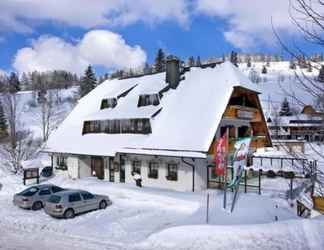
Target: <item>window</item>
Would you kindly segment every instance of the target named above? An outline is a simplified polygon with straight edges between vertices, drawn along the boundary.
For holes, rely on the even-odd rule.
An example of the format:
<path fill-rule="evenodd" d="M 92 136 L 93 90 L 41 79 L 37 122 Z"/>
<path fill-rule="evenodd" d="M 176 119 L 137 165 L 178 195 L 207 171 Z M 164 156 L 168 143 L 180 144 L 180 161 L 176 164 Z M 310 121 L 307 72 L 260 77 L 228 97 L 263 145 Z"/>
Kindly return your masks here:
<path fill-rule="evenodd" d="M 151 162 L 150 161 L 149 166 L 148 178 L 152 178 L 156 179 L 158 178 L 158 174 L 159 164 L 156 162 Z"/>
<path fill-rule="evenodd" d="M 132 167 L 132 172 L 136 173 L 141 174 L 141 161 L 136 161 L 138 160 L 134 161 L 133 160 Z"/>
<path fill-rule="evenodd" d="M 95 126 L 94 121 L 90 121 L 89 124 L 89 131 L 90 133 L 94 133 L 95 131 Z"/>
<path fill-rule="evenodd" d="M 250 134 L 250 128 L 247 126 L 242 126 L 238 128 L 238 136 L 239 138 L 244 137 L 248 137 Z"/>
<path fill-rule="evenodd" d="M 111 128 L 112 133 L 120 133 L 120 120 L 112 120 L 111 123 L 112 123 L 111 126 L 112 130 Z"/>
<path fill-rule="evenodd" d="M 138 120 L 137 123 L 137 131 L 141 132 L 142 130 L 143 132 L 143 121 L 142 120 Z"/>
<path fill-rule="evenodd" d="M 53 187 L 52 188 L 52 192 L 55 193 L 65 190 L 59 187 L 55 186 Z"/>
<path fill-rule="evenodd" d="M 139 119 L 124 119 L 108 120 L 104 120 L 88 121 L 84 122 L 83 134 L 92 133 L 97 133 L 118 134 L 122 133 L 143 134 L 149 134 L 152 132 L 150 124 L 150 119 L 146 118 L 147 119 L 143 119 L 137 118 Z"/>
<path fill-rule="evenodd" d="M 81 201 L 81 197 L 79 193 L 75 193 L 70 195 L 69 196 L 69 202 L 74 202 Z"/>
<path fill-rule="evenodd" d="M 112 108 L 116 107 L 117 105 L 117 98 L 106 98 L 108 99 L 103 99 L 101 103 L 101 109 Z"/>
<path fill-rule="evenodd" d="M 67 165 L 66 160 L 67 162 L 67 157 L 60 155 L 58 157 L 57 155 L 56 161 L 57 159 L 56 166 L 57 164 L 56 168 L 59 169 L 63 170 L 67 170 Z"/>
<path fill-rule="evenodd" d="M 177 181 L 178 179 L 178 165 L 173 163 L 171 163 L 167 165 L 168 169 L 168 173 L 167 171 L 168 175 L 166 177 L 168 180 L 173 181 Z"/>
<path fill-rule="evenodd" d="M 109 133 L 109 120 L 103 120 L 105 121 L 101 121 L 101 126 L 102 132 L 107 133 Z"/>
<path fill-rule="evenodd" d="M 147 94 L 143 95 L 140 95 L 139 98 L 138 103 L 138 107 L 153 105 L 156 106 L 160 104 L 159 95 L 160 94 Z"/>
<path fill-rule="evenodd" d="M 19 194 L 19 195 L 26 196 L 32 196 L 38 192 L 40 190 L 36 187 L 31 187 L 25 190 L 20 193 Z"/>
<path fill-rule="evenodd" d="M 46 188 L 42 189 L 39 193 L 39 195 L 50 195 L 51 193 L 49 189 L 50 188 Z"/>
<path fill-rule="evenodd" d="M 48 201 L 51 203 L 57 204 L 58 203 L 61 201 L 61 197 L 56 195 L 51 195 Z"/>
<path fill-rule="evenodd" d="M 92 132 L 97 133 L 101 132 L 101 128 L 100 124 L 101 126 L 100 121 L 94 121 L 92 122 L 93 124 L 94 131 Z"/>
<path fill-rule="evenodd" d="M 241 96 L 232 97 L 229 102 L 229 105 L 243 106 L 247 107 L 256 108 L 256 106 L 254 102 L 250 100 L 250 97 L 246 95 L 239 95 Z"/>
<path fill-rule="evenodd" d="M 127 120 L 121 120 L 121 132 L 124 133 L 129 133 L 131 130 L 131 120 L 125 119 Z"/>
<path fill-rule="evenodd" d="M 89 200 L 94 198 L 94 195 L 88 192 L 81 192 L 82 198 L 85 200 Z"/>
<path fill-rule="evenodd" d="M 84 124 L 83 129 L 83 133 L 82 134 L 90 133 L 90 121 L 85 121 Z"/>

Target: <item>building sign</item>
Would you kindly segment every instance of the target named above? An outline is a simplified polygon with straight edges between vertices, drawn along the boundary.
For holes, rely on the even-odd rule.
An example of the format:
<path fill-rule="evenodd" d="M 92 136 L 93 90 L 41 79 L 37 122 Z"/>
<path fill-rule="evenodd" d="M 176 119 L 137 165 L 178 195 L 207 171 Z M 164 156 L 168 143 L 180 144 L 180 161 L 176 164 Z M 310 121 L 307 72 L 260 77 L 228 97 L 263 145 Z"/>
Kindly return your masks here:
<path fill-rule="evenodd" d="M 26 180 L 35 179 L 36 179 L 38 185 L 39 181 L 39 168 L 27 168 L 29 169 L 24 169 L 23 175 L 24 173 L 23 180 L 24 185 L 26 185 Z"/>
<path fill-rule="evenodd" d="M 245 119 L 250 120 L 254 119 L 255 113 L 250 111 L 242 110 L 237 110 L 237 118 Z"/>

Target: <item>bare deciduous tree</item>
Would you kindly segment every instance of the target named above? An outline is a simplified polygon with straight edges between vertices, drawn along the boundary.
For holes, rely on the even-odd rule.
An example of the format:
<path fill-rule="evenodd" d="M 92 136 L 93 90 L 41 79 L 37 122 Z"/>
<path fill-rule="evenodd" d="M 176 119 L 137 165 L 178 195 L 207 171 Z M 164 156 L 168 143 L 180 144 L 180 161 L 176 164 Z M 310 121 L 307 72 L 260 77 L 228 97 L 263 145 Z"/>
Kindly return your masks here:
<path fill-rule="evenodd" d="M 2 148 L 0 149 L 1 157 L 10 170 L 15 173 L 19 173 L 21 169 L 21 161 L 25 160 L 32 156 L 36 149 L 32 135 L 30 131 L 24 130 L 22 125 L 20 122 L 19 100 L 17 92 L 11 92 L 7 90 L 7 91 L 2 94 L 2 100 L 4 111 L 6 115 L 8 121 L 9 129 L 9 139 L 8 143 L 4 144 Z"/>
<path fill-rule="evenodd" d="M 52 129 L 53 120 L 55 113 L 53 105 L 53 96 L 52 92 L 48 92 L 47 94 L 41 97 L 41 101 L 40 102 L 41 106 L 40 108 L 41 116 L 42 136 L 43 141 L 45 141 L 47 140 Z"/>
<path fill-rule="evenodd" d="M 289 0 L 289 15 L 303 40 L 304 40 L 302 44 L 308 43 L 321 49 L 324 48 L 324 0 Z M 302 70 L 295 70 L 295 82 L 304 93 L 302 95 L 309 95 L 313 100 L 314 104 L 317 104 L 317 109 L 322 113 L 324 113 L 324 86 L 323 82 L 319 81 L 319 77 L 314 77 L 307 74 Z M 300 58 L 307 58 L 308 62 L 304 59 L 304 63 L 310 65 L 311 68 L 320 71 L 323 62 L 310 57 L 303 46 L 300 46 L 295 43 L 292 45 L 287 45 L 287 43 L 282 40 L 282 36 L 277 32 L 275 27 L 273 27 L 274 32 L 283 49 L 291 56 L 294 61 L 300 61 Z M 286 95 L 294 99 L 296 103 L 302 106 L 309 104 L 310 103 L 305 103 L 304 98 L 282 88 L 285 92 Z M 318 190 L 324 190 L 324 174 L 322 170 L 318 169 L 317 174 L 317 181 L 319 185 Z M 308 143 L 312 150 L 318 157 L 320 161 L 324 161 L 324 153 L 313 144 Z M 323 123 L 321 131 L 324 131 L 324 125 Z"/>

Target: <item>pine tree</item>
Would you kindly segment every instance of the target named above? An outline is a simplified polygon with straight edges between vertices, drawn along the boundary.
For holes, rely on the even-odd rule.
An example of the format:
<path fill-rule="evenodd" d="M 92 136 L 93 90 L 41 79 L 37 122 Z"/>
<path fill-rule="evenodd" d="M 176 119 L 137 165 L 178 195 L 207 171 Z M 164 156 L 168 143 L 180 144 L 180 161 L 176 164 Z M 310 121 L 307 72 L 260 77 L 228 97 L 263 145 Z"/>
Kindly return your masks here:
<path fill-rule="evenodd" d="M 307 70 L 308 72 L 312 72 L 313 71 L 312 66 L 310 62 L 308 62 L 307 65 Z"/>
<path fill-rule="evenodd" d="M 284 98 L 284 99 L 281 105 L 281 109 L 279 113 L 280 116 L 291 116 L 292 114 L 291 109 L 290 111 L 290 106 L 288 101 L 287 98 Z"/>
<path fill-rule="evenodd" d="M 80 97 L 82 97 L 89 93 L 92 90 L 96 87 L 97 83 L 97 82 L 95 74 L 92 69 L 91 65 L 89 65 L 85 72 L 84 76 L 82 78 L 80 85 Z"/>
<path fill-rule="evenodd" d="M 201 60 L 199 55 L 196 60 L 196 65 L 197 67 L 201 67 Z"/>
<path fill-rule="evenodd" d="M 250 68 L 252 66 L 251 61 L 251 57 L 248 57 L 247 60 L 247 67 Z"/>
<path fill-rule="evenodd" d="M 155 59 L 155 68 L 157 72 L 163 72 L 165 69 L 166 62 L 165 58 L 165 54 L 162 49 L 159 49 L 157 53 L 157 55 Z"/>
<path fill-rule="evenodd" d="M 320 82 L 324 82 L 324 67 L 322 64 L 320 71 L 319 72 L 318 81 Z"/>
<path fill-rule="evenodd" d="M 10 75 L 9 80 L 9 92 L 14 93 L 20 91 L 20 82 L 18 77 L 16 73 L 14 72 L 13 71 Z"/>
<path fill-rule="evenodd" d="M 263 66 L 261 74 L 262 73 L 263 74 L 267 74 L 267 70 L 266 66 Z"/>
<path fill-rule="evenodd" d="M 21 76 L 21 84 L 26 88 L 29 84 L 30 82 L 28 77 L 26 73 L 24 71 Z"/>
<path fill-rule="evenodd" d="M 238 56 L 237 52 L 233 51 L 231 53 L 230 62 L 236 66 L 237 68 L 238 66 Z"/>
<path fill-rule="evenodd" d="M 188 65 L 189 67 L 193 67 L 195 65 L 195 61 L 193 56 L 192 56 L 188 58 Z"/>
<path fill-rule="evenodd" d="M 145 65 L 143 71 L 143 72 L 145 75 L 148 74 L 152 73 L 152 69 L 148 63 L 145 63 Z"/>
<path fill-rule="evenodd" d="M 289 68 L 293 70 L 297 69 L 296 68 L 296 66 L 295 62 L 291 61 L 290 62 Z"/>
<path fill-rule="evenodd" d="M 1 101 L 0 102 L 0 137 L 6 136 L 8 133 L 7 131 L 8 127 L 6 118 L 4 112 L 3 107 Z"/>

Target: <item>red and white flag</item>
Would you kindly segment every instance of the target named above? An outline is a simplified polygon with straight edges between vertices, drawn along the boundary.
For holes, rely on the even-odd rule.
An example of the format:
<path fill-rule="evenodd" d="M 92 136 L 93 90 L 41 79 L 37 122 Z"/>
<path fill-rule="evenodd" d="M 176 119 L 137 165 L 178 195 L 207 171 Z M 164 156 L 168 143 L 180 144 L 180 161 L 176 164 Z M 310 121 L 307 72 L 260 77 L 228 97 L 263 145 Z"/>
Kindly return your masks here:
<path fill-rule="evenodd" d="M 215 160 L 214 158 L 215 164 L 215 172 L 217 176 L 222 176 L 225 174 L 225 170 L 227 166 L 227 144 L 228 146 L 227 137 L 227 133 L 225 132 L 224 134 L 215 145 Z"/>

